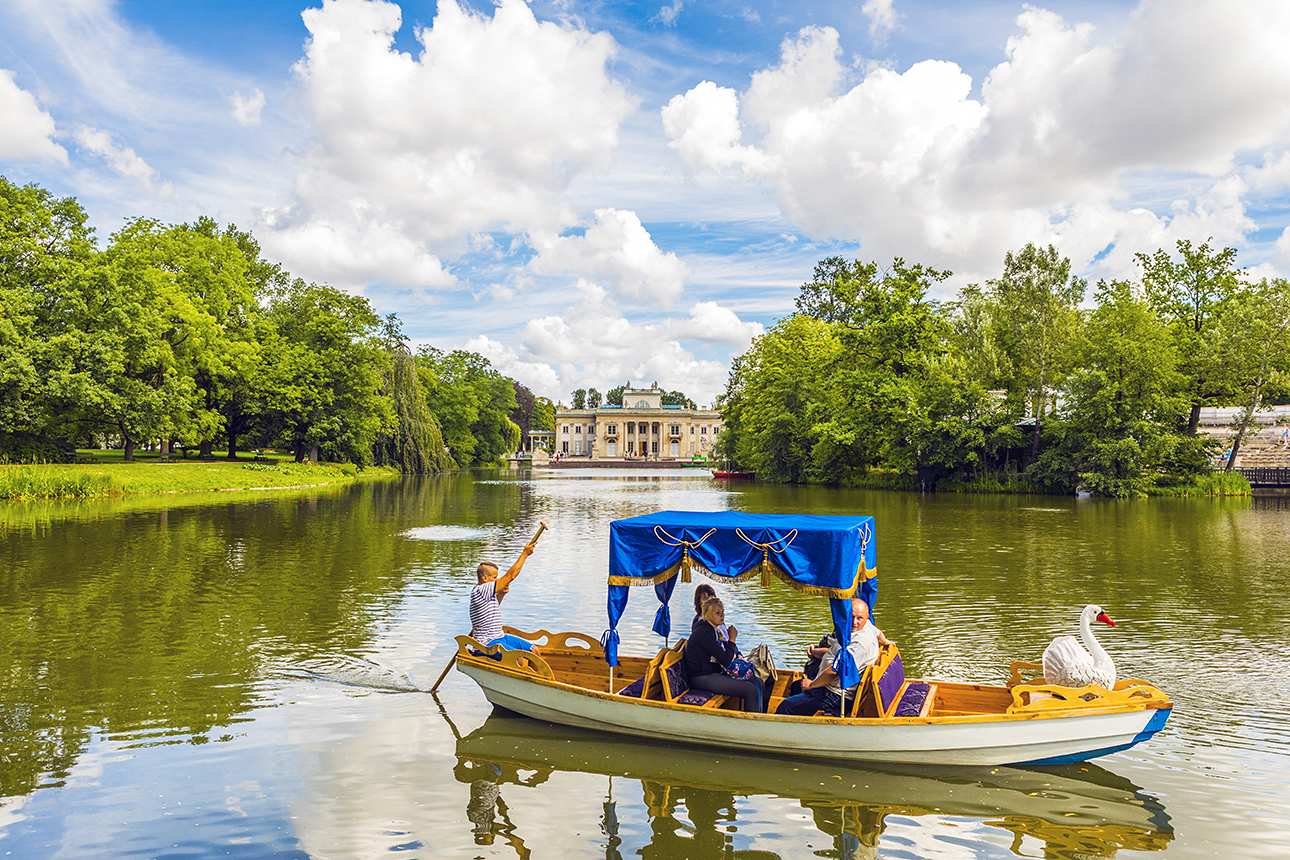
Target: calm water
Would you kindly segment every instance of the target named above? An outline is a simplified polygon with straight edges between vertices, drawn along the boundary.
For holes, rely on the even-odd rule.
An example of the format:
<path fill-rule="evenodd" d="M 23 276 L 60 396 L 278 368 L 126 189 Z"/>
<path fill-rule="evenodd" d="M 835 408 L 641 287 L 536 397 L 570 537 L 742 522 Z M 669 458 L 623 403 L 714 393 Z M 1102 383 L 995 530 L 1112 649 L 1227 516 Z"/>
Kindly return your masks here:
<path fill-rule="evenodd" d="M 1158 500 L 1121 503 L 1083 499 L 934 496 L 810 488 L 720 486 L 699 472 L 476 474 L 271 497 L 248 495 L 210 500 L 144 499 L 106 505 L 0 505 L 0 857 L 453 857 L 737 858 L 1290 857 L 1290 505 L 1277 501 Z M 1177 704 L 1168 728 L 1145 745 L 1083 765 L 1035 769 L 873 769 L 628 742 L 493 713 L 472 681 L 454 672 L 434 697 L 426 694 L 467 624 L 467 593 L 481 556 L 508 565 L 541 519 L 551 526 L 503 609 L 509 624 L 602 633 L 609 520 L 666 509 L 873 514 L 877 519 L 880 583 L 877 622 L 899 643 L 910 675 L 1003 682 L 1011 659 L 1037 659 L 1054 635 L 1073 633 L 1083 604 L 1100 602 L 1121 626 L 1099 632 L 1121 675 L 1153 679 Z M 753 582 L 722 593 L 744 636 L 788 656 L 829 626 L 826 602 Z M 652 590 L 637 589 L 621 628 L 625 652 L 654 653 Z"/>

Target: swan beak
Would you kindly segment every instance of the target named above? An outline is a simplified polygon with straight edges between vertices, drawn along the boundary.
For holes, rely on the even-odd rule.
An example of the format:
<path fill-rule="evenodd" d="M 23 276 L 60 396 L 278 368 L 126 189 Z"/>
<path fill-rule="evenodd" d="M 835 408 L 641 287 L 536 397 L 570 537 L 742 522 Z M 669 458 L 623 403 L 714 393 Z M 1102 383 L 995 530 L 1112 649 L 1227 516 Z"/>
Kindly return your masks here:
<path fill-rule="evenodd" d="M 1106 613 L 1100 613 L 1096 618 L 1097 621 L 1104 623 L 1114 628 L 1116 625 L 1115 621 L 1110 618 Z"/>

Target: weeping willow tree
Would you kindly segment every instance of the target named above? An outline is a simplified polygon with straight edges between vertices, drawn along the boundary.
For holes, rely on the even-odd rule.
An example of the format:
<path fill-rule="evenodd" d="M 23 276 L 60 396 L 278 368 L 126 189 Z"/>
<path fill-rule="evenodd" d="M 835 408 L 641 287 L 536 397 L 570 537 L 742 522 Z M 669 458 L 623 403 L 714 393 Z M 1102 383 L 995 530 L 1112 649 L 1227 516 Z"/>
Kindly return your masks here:
<path fill-rule="evenodd" d="M 446 448 L 438 422 L 428 408 L 420 384 L 414 359 L 403 338 L 396 336 L 388 338 L 390 357 L 390 369 L 385 380 L 385 393 L 393 403 L 396 421 L 392 433 L 378 437 L 373 449 L 373 458 L 377 465 L 397 466 L 404 474 L 427 474 L 455 469 L 457 465 Z"/>

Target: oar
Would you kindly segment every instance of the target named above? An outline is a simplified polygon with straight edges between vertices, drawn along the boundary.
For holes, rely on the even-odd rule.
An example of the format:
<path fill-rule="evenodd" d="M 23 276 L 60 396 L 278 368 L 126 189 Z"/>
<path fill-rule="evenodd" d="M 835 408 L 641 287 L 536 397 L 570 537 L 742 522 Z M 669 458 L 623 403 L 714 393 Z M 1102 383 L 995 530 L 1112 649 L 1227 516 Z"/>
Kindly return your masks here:
<path fill-rule="evenodd" d="M 435 693 L 448 674 L 455 664 L 457 659 L 457 654 L 455 651 L 448 663 L 443 671 L 429 691 L 431 694 Z M 542 533 L 548 528 L 544 522 L 540 521 L 539 528 L 530 542 L 535 546 Z"/>

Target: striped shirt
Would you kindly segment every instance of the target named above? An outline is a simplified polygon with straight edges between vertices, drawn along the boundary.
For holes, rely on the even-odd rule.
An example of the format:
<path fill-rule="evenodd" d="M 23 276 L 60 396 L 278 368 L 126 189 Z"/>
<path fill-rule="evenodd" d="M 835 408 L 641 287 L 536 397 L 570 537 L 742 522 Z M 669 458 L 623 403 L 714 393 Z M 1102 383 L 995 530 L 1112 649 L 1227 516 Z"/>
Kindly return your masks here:
<path fill-rule="evenodd" d="M 499 604 L 495 591 L 497 584 L 495 580 L 476 585 L 472 590 L 470 602 L 471 636 L 485 646 L 492 641 L 504 635 Z"/>

